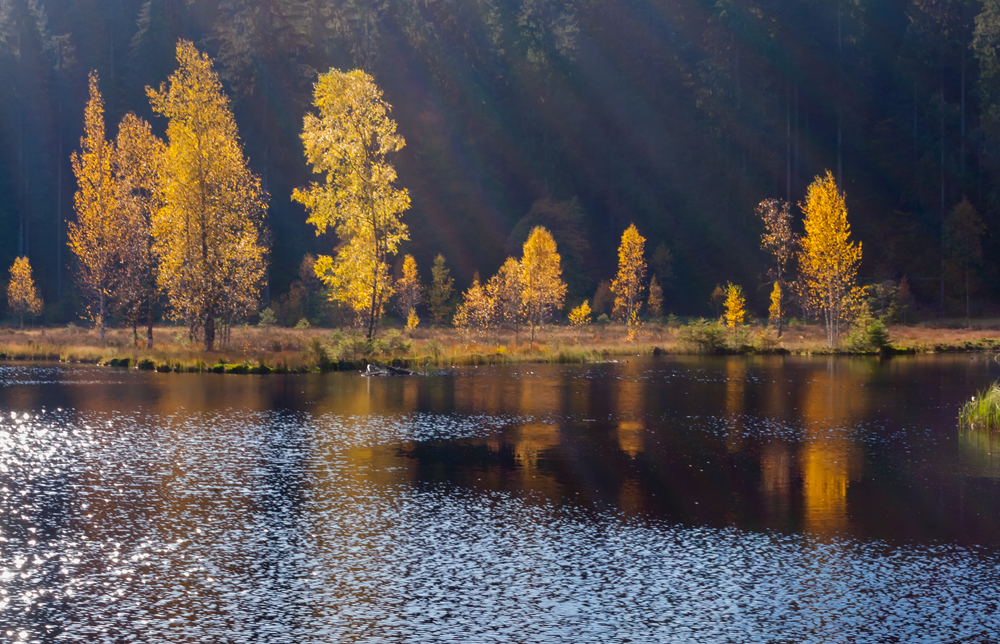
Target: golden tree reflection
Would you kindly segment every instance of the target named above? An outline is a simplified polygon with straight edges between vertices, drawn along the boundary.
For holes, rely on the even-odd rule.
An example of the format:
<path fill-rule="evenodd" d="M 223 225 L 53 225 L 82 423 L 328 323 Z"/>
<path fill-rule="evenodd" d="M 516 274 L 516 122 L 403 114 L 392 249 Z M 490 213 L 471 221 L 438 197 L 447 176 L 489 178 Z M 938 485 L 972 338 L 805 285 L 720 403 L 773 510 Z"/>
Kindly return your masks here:
<path fill-rule="evenodd" d="M 828 358 L 826 368 L 810 372 L 810 381 L 805 384 L 802 408 L 804 439 L 800 461 L 803 482 L 804 526 L 807 531 L 827 535 L 843 531 L 848 527 L 847 491 L 851 480 L 856 480 L 861 473 L 860 452 L 851 439 L 851 429 L 859 418 L 863 417 L 869 406 L 869 397 L 863 385 L 869 378 L 870 368 L 867 362 L 846 361 Z"/>

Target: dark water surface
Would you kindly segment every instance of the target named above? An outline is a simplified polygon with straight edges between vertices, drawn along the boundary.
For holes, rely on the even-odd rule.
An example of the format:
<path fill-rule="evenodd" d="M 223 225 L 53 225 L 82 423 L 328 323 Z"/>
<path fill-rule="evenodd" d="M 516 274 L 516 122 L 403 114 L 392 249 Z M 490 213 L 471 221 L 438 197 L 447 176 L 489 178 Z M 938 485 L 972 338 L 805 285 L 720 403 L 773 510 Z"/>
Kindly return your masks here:
<path fill-rule="evenodd" d="M 996 642 L 1000 635 L 1000 440 L 990 435 L 960 434 L 955 421 L 958 405 L 1000 374 L 1000 364 L 984 355 L 892 358 L 653 358 L 619 364 L 466 369 L 425 377 L 368 380 L 349 374 L 294 376 L 185 375 L 46 365 L 0 366 L 0 642 L 573 642 Z"/>

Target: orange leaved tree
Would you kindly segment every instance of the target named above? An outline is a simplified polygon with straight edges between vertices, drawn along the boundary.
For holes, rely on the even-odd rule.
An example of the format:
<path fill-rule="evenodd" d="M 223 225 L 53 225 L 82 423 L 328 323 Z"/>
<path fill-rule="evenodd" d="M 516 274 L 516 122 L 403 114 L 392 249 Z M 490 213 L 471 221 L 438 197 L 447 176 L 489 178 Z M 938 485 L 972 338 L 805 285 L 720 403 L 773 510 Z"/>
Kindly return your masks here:
<path fill-rule="evenodd" d="M 103 100 L 99 91 L 97 73 L 91 73 L 89 80 L 89 99 L 85 108 L 84 131 L 79 152 L 73 151 L 71 162 L 78 186 L 74 199 L 76 220 L 68 223 L 68 245 L 77 257 L 79 269 L 77 274 L 82 290 L 90 301 L 90 314 L 98 321 L 100 339 L 104 340 L 106 317 L 121 266 L 120 257 L 124 227 L 120 219 L 112 172 L 113 144 L 105 138 L 105 132 Z"/>
<path fill-rule="evenodd" d="M 522 314 L 530 326 L 530 341 L 534 342 L 535 330 L 553 313 L 561 307 L 566 296 L 567 286 L 561 278 L 561 259 L 552 236 L 546 228 L 537 225 L 532 231 L 524 244 L 520 275 L 522 284 L 521 299 Z"/>
<path fill-rule="evenodd" d="M 7 290 L 8 307 L 13 314 L 18 316 L 20 321 L 20 328 L 23 328 L 24 314 L 37 315 L 42 311 L 43 303 L 37 292 L 32 276 L 32 270 L 27 257 L 18 257 L 10 269 L 10 279 Z"/>
<path fill-rule="evenodd" d="M 856 284 L 857 272 L 861 259 L 861 244 L 851 241 L 844 195 L 839 191 L 831 172 L 827 171 L 825 177 L 817 176 L 808 188 L 805 202 L 801 206 L 804 213 L 805 234 L 801 241 L 799 260 L 801 284 L 800 288 L 809 308 L 820 313 L 825 323 L 829 347 L 833 348 L 838 343 L 841 325 L 853 318 L 865 294 L 865 289 Z"/>
<path fill-rule="evenodd" d="M 180 41 L 177 46 L 178 68 L 158 90 L 146 89 L 155 112 L 168 118 L 166 154 L 163 161 L 162 204 L 153 219 L 154 247 L 160 261 L 158 283 L 167 293 L 173 318 L 186 321 L 192 337 L 203 328 L 205 350 L 214 350 L 217 317 L 228 327 L 234 318 L 255 311 L 265 271 L 265 249 L 261 238 L 267 199 L 258 179 L 249 169 L 239 142 L 236 123 L 210 57 L 197 51 L 192 42 Z"/>
<path fill-rule="evenodd" d="M 644 248 L 645 238 L 640 235 L 635 225 L 632 224 L 624 231 L 619 249 L 619 269 L 616 278 L 612 281 L 611 290 L 615 295 L 614 310 L 615 317 L 627 324 L 629 340 L 633 339 L 639 322 L 638 316 L 643 288 L 642 284 L 646 271 L 646 264 L 644 256 Z"/>

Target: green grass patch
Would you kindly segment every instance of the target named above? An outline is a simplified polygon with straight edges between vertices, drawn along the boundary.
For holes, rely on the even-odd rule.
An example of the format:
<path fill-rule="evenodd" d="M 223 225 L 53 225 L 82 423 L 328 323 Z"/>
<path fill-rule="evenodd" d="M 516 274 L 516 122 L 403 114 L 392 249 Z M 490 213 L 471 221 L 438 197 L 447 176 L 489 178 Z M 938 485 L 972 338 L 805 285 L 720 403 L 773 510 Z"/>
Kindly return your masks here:
<path fill-rule="evenodd" d="M 977 430 L 988 429 L 992 431 L 1000 431 L 1000 382 L 995 382 L 990 386 L 979 392 L 963 405 L 959 412 L 959 426 L 963 429 L 973 429 Z"/>

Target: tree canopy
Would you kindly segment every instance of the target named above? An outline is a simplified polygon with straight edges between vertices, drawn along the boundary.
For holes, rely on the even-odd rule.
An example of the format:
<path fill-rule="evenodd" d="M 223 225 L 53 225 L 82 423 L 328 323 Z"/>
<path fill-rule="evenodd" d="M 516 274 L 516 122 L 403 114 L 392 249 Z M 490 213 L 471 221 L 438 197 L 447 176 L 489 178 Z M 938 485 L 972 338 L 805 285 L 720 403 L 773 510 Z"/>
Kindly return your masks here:
<path fill-rule="evenodd" d="M 406 143 L 396 132 L 396 124 L 388 116 L 390 108 L 371 76 L 358 69 L 347 73 L 332 69 L 319 77 L 314 94 L 314 105 L 319 113 L 306 115 L 302 136 L 306 157 L 314 172 L 326 175 L 323 183 L 314 182 L 308 188 L 294 190 L 293 199 L 303 204 L 309 213 L 308 221 L 320 234 L 333 227 L 341 241 L 336 258 L 321 255 L 316 265 L 317 274 L 330 286 L 333 298 L 350 304 L 362 316 L 367 338 L 374 337 L 386 302 L 393 292 L 387 261 L 408 237 L 408 231 L 400 216 L 411 206 L 408 192 L 395 186 L 396 172 L 386 155 L 400 150 Z"/>
<path fill-rule="evenodd" d="M 248 169 L 238 137 L 237 128 L 228 101 L 209 57 L 197 50 L 191 42 L 181 41 L 176 48 L 179 67 L 158 90 L 147 89 L 154 111 L 168 119 L 161 206 L 152 220 L 155 250 L 160 259 L 159 284 L 167 292 L 173 317 L 186 321 L 192 334 L 203 330 L 205 350 L 214 350 L 217 317 L 227 325 L 238 316 L 255 311 L 265 271 L 265 249 L 261 239 L 266 200 L 258 178 Z"/>

